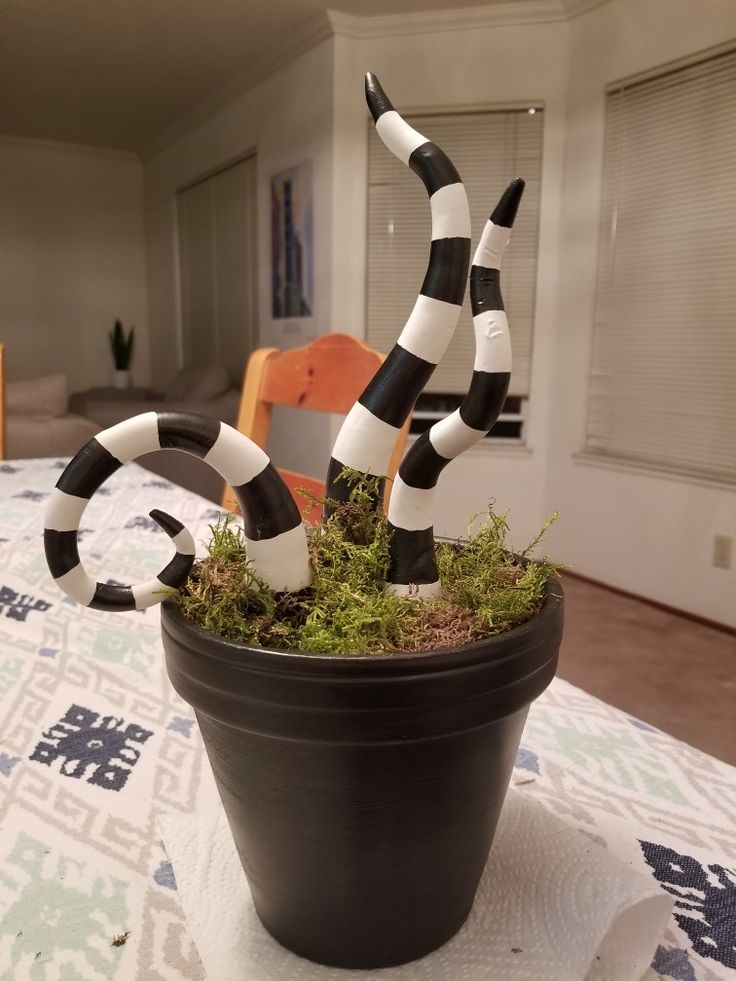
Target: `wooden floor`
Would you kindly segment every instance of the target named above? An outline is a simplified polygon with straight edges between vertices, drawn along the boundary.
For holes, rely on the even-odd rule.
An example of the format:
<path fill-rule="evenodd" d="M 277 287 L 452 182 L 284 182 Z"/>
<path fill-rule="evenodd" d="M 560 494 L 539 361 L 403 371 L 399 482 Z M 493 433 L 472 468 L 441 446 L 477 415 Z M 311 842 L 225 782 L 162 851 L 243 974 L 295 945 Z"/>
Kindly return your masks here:
<path fill-rule="evenodd" d="M 558 675 L 594 695 L 712 755 L 736 766 L 736 637 L 576 578 L 563 576 L 566 599 L 566 623 Z"/>

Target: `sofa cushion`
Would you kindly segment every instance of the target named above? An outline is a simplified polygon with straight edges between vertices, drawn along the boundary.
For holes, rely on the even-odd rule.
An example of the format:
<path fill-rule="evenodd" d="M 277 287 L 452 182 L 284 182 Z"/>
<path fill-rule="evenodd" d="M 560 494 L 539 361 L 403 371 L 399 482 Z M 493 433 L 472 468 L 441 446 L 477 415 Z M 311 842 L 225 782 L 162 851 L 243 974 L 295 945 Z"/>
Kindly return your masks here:
<path fill-rule="evenodd" d="M 58 417 L 38 415 L 7 416 L 7 459 L 21 459 L 43 457 L 69 457 L 77 453 L 85 443 L 100 431 L 100 426 L 88 419 L 73 415 Z"/>
<path fill-rule="evenodd" d="M 207 401 L 220 395 L 230 387 L 230 381 L 226 369 L 219 365 L 201 366 L 196 364 L 183 367 L 178 373 L 166 394 L 166 400 L 171 401 Z"/>
<path fill-rule="evenodd" d="M 54 374 L 33 379 L 10 382 L 6 385 L 6 410 L 9 415 L 28 416 L 26 415 L 60 417 L 66 414 L 68 405 L 67 382 L 66 376 L 62 374 Z"/>

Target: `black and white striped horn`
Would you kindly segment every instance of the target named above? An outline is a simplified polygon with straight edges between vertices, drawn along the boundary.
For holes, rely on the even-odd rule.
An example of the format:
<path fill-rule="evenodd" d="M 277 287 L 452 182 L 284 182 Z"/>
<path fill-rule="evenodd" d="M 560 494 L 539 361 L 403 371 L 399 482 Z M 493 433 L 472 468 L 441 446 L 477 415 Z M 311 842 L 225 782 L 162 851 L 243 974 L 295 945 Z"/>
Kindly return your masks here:
<path fill-rule="evenodd" d="M 449 462 L 486 435 L 496 422 L 505 401 L 511 372 L 511 342 L 500 286 L 500 266 L 524 189 L 524 181 L 518 177 L 509 185 L 485 226 L 474 257 L 470 277 L 471 304 L 476 342 L 476 354 L 470 387 L 458 410 L 435 424 L 418 438 L 404 459 L 392 489 L 388 517 L 392 533 L 391 546 L 392 565 L 389 574 L 389 589 L 397 594 L 437 598 L 441 591 L 434 550 L 434 494 L 439 475 Z"/>
<path fill-rule="evenodd" d="M 178 449 L 205 460 L 232 486 L 243 513 L 247 553 L 256 574 L 275 591 L 295 591 L 310 584 L 311 576 L 305 530 L 297 507 L 289 491 L 263 450 L 242 434 L 226 424 L 200 416 L 182 413 L 146 412 L 118 424 L 98 434 L 81 449 L 64 470 L 51 495 L 45 516 L 44 545 L 49 569 L 58 586 L 75 601 L 95 609 L 115 611 L 140 610 L 165 600 L 167 593 L 185 583 L 195 559 L 195 545 L 191 534 L 178 520 L 156 509 L 150 515 L 176 544 L 177 554 L 157 577 L 131 586 L 119 586 L 96 582 L 86 574 L 78 553 L 78 534 L 81 518 L 92 495 L 113 472 L 138 456 L 158 449 Z"/>
<path fill-rule="evenodd" d="M 347 416 L 335 443 L 327 474 L 327 497 L 345 501 L 351 488 L 336 479 L 345 466 L 361 472 L 385 477 L 396 440 L 418 397 L 444 353 L 455 329 L 464 295 L 470 254 L 470 216 L 465 189 L 455 168 L 443 151 L 407 124 L 394 109 L 375 75 L 368 73 L 365 81 L 366 97 L 378 134 L 391 152 L 411 168 L 422 180 L 429 196 L 432 220 L 431 244 L 428 268 L 413 310 L 396 343 L 383 364 Z"/>

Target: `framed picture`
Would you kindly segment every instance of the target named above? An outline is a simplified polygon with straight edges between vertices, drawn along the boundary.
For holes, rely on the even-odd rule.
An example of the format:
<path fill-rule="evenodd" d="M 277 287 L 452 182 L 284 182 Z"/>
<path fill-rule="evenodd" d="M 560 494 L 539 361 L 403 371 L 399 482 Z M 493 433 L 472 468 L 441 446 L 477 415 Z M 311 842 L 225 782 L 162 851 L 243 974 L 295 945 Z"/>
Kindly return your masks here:
<path fill-rule="evenodd" d="M 306 161 L 276 175 L 271 180 L 272 264 L 272 318 L 311 317 L 314 307 L 313 178 L 312 161 Z"/>

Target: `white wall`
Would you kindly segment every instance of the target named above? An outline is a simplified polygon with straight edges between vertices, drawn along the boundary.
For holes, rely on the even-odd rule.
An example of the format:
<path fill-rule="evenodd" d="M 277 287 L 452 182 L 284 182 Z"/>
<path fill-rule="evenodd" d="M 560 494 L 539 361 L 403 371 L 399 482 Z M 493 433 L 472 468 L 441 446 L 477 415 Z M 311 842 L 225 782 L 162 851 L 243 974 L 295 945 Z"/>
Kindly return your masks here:
<path fill-rule="evenodd" d="M 436 530 L 442 534 L 461 534 L 468 516 L 483 509 L 492 496 L 501 510 L 509 509 L 514 544 L 523 544 L 555 508 L 563 514 L 549 540 L 549 551 L 581 573 L 715 620 L 736 625 L 736 573 L 711 568 L 712 535 L 736 533 L 736 501 L 733 492 L 669 478 L 589 466 L 574 459 L 582 447 L 595 276 L 604 117 L 604 86 L 611 81 L 736 37 L 736 6 L 729 0 L 648 0 L 612 0 L 566 22 L 396 33 L 389 27 L 385 36 L 358 37 L 348 28 L 311 50 L 148 161 L 145 170 L 149 293 L 153 366 L 160 382 L 175 371 L 176 324 L 175 188 L 253 148 L 258 149 L 259 195 L 264 207 L 259 217 L 261 342 L 289 346 L 331 329 L 365 335 L 367 116 L 363 95 L 363 72 L 376 71 L 398 109 L 543 102 L 546 109 L 539 261 L 528 446 L 523 450 L 478 447 L 451 465 L 440 482 Z M 276 323 L 270 317 L 268 182 L 270 175 L 309 156 L 315 163 L 317 305 L 314 319 Z M 303 447 L 314 460 L 328 451 L 328 433 L 314 431 Z M 276 446 L 291 453 L 288 427 L 283 426 Z"/>
<path fill-rule="evenodd" d="M 332 105 L 333 39 L 328 39 L 295 59 L 145 162 L 146 237 L 148 261 L 149 320 L 156 327 L 151 336 L 152 373 L 158 385 L 166 385 L 179 365 L 176 199 L 176 189 L 250 152 L 257 152 L 258 248 L 258 341 L 261 346 L 296 347 L 331 329 L 331 273 L 329 260 L 332 246 Z M 274 321 L 271 315 L 271 273 L 270 178 L 279 172 L 307 160 L 312 160 L 314 185 L 315 310 L 312 317 Z M 288 410 L 275 413 L 269 449 L 281 466 L 318 475 L 320 469 L 315 460 L 329 461 L 330 423 L 328 417 L 313 415 L 310 426 L 300 425 L 300 440 L 293 439 L 293 425 Z"/>
<path fill-rule="evenodd" d="M 107 334 L 117 317 L 136 328 L 136 344 L 132 366 L 135 383 L 146 384 L 149 373 L 142 196 L 142 168 L 139 160 L 131 154 L 44 142 L 1 138 L 0 143 L 0 337 L 7 346 L 8 374 L 11 380 L 58 372 L 67 373 L 70 391 L 110 384 L 113 365 Z"/>
<path fill-rule="evenodd" d="M 593 467 L 573 459 L 583 444 L 596 268 L 604 128 L 604 87 L 608 83 L 716 45 L 736 36 L 736 6 L 729 0 L 613 0 L 571 21 L 571 74 L 560 244 L 562 273 L 555 332 L 554 359 L 549 369 L 554 384 L 546 499 L 563 513 L 551 539 L 555 556 L 582 573 L 605 582 L 721 622 L 736 625 L 736 572 L 712 567 L 713 536 L 718 533 L 736 537 L 736 496 L 733 491 L 656 475 Z"/>
<path fill-rule="evenodd" d="M 335 191 L 333 253 L 333 309 L 336 321 L 363 335 L 365 330 L 365 272 L 367 132 L 369 118 L 363 94 L 363 77 L 367 69 L 376 72 L 395 106 L 402 111 L 425 107 L 502 106 L 512 103 L 545 104 L 545 124 L 540 241 L 532 382 L 532 410 L 528 428 L 528 449 L 500 449 L 484 446 L 469 452 L 449 466 L 439 482 L 436 532 L 445 535 L 463 534 L 469 516 L 484 510 L 493 497 L 499 510 L 509 510 L 513 542 L 524 545 L 555 505 L 545 497 L 550 402 L 554 394 L 548 367 L 552 353 L 559 270 L 558 227 L 560 209 L 569 59 L 569 24 L 560 22 L 522 26 L 502 26 L 398 35 L 364 39 L 337 36 L 335 66 Z M 472 330 L 472 323 L 459 323 L 457 330 Z M 427 243 L 429 248 L 430 217 L 427 204 Z"/>
<path fill-rule="evenodd" d="M 303 339 L 323 333 L 330 317 L 331 189 L 332 167 L 332 77 L 333 43 L 330 38 L 303 54 L 216 113 L 207 120 L 145 161 L 146 231 L 150 320 L 156 325 L 151 348 L 152 370 L 157 379 L 164 382 L 175 372 L 179 330 L 177 315 L 176 193 L 179 188 L 244 155 L 256 151 L 257 159 L 260 344 L 299 344 Z M 271 316 L 270 209 L 270 177 L 309 158 L 313 161 L 315 209 L 315 308 L 314 317 L 275 322 Z"/>

